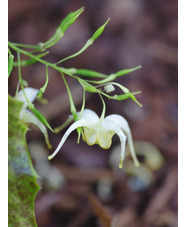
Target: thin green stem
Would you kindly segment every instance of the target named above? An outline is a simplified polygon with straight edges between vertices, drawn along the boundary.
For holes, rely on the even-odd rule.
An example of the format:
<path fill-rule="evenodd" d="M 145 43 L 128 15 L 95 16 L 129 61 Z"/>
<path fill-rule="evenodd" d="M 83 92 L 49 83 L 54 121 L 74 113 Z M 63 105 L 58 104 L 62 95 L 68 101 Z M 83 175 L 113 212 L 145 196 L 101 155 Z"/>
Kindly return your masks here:
<path fill-rule="evenodd" d="M 20 63 L 21 66 L 25 66 L 33 64 L 37 62 L 35 59 L 31 59 L 27 60 L 22 60 Z M 49 51 L 47 51 L 38 55 L 36 55 L 36 57 L 41 58 L 47 55 L 48 53 L 49 55 Z M 14 62 L 13 64 L 14 66 L 18 66 L 18 62 Z"/>
<path fill-rule="evenodd" d="M 83 89 L 83 100 L 81 110 L 79 116 L 78 114 L 78 119 L 82 119 L 81 118 L 83 114 L 83 112 L 85 108 L 85 99 L 86 101 L 85 94 L 85 89 Z M 80 127 L 81 128 L 77 128 L 78 137 L 77 142 L 78 143 L 79 143 L 81 135 L 83 132 L 82 128 Z"/>
<path fill-rule="evenodd" d="M 9 47 L 15 50 L 15 51 L 27 56 L 45 65 L 49 66 L 54 69 L 61 73 L 64 73 L 68 75 L 73 77 L 72 73 L 69 73 L 68 69 L 62 68 L 64 67 L 59 67 L 55 65 L 52 63 L 46 61 L 26 51 L 14 45 L 13 43 L 9 42 L 8 43 Z"/>
<path fill-rule="evenodd" d="M 12 54 L 9 48 L 8 47 L 8 51 L 9 55 L 13 55 Z"/>
<path fill-rule="evenodd" d="M 33 104 L 31 103 L 30 102 L 26 95 L 25 90 L 24 92 L 24 87 L 22 78 L 21 73 L 21 67 L 20 62 L 21 62 L 20 58 L 20 54 L 21 53 L 17 52 L 18 64 L 18 72 L 19 80 L 21 87 L 21 88 L 23 92 L 23 94 L 28 104 L 28 107 L 31 108 L 33 107 Z"/>
<path fill-rule="evenodd" d="M 67 91 L 69 97 L 70 105 L 71 112 L 74 118 L 74 120 L 77 120 L 77 117 L 76 110 L 72 96 L 68 85 L 66 80 L 62 72 L 62 77 L 64 81 Z"/>
<path fill-rule="evenodd" d="M 20 82 L 18 82 L 16 89 L 16 91 L 14 97 L 16 98 L 19 90 L 20 84 Z"/>
<path fill-rule="evenodd" d="M 79 120 L 82 116 L 83 112 L 85 108 L 85 103 L 86 99 L 85 94 L 85 89 L 83 89 L 83 100 L 81 110 L 79 115 L 78 118 Z"/>
<path fill-rule="evenodd" d="M 115 74 L 110 74 L 108 77 L 102 80 L 96 81 L 89 80 L 90 83 L 99 84 L 103 84 L 111 81 L 116 79 L 116 78 Z"/>
<path fill-rule="evenodd" d="M 106 107 L 105 103 L 101 95 L 99 94 L 102 102 L 103 104 L 103 108 L 102 113 L 100 119 L 100 121 L 103 121 L 105 117 Z"/>
<path fill-rule="evenodd" d="M 83 49 L 81 49 L 77 52 L 76 53 L 65 58 L 61 60 L 54 64 L 56 65 L 61 63 L 67 60 L 75 57 L 79 55 L 85 51 L 91 44 L 92 46 L 93 41 L 92 41 L 89 39 L 86 43 L 82 48 Z"/>
<path fill-rule="evenodd" d="M 30 49 L 34 49 L 38 48 L 38 45 L 30 45 L 26 44 L 16 43 L 13 42 L 12 44 L 18 47 L 29 48 Z"/>
<path fill-rule="evenodd" d="M 46 65 L 46 81 L 44 85 L 40 90 L 44 93 L 47 87 L 49 78 L 48 73 L 48 65 Z"/>
<path fill-rule="evenodd" d="M 57 126 L 54 130 L 55 133 L 58 133 L 68 126 L 73 120 L 74 119 L 69 117 L 63 124 L 58 127 Z"/>
<path fill-rule="evenodd" d="M 65 34 L 61 33 L 60 29 L 57 29 L 57 30 L 54 36 L 49 40 L 43 43 L 41 44 L 43 44 L 45 49 L 46 49 L 52 46 L 58 42 L 64 35 Z"/>

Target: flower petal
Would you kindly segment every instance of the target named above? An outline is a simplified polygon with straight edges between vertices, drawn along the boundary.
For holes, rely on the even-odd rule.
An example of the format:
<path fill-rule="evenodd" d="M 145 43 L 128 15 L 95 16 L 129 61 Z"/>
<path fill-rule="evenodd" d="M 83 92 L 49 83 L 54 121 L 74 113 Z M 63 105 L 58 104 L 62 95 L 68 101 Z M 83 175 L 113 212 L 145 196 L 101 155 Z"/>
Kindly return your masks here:
<path fill-rule="evenodd" d="M 88 109 L 85 109 L 83 112 L 83 117 L 87 122 L 87 124 L 83 127 L 83 131 L 84 129 L 82 136 L 83 134 L 83 140 L 89 145 L 94 145 L 97 141 L 97 127 L 99 123 L 99 118 L 97 114 L 93 111 Z"/>
<path fill-rule="evenodd" d="M 93 111 L 88 109 L 84 109 L 82 117 L 83 118 L 87 121 L 87 125 L 83 127 L 83 131 L 82 136 L 83 140 L 89 145 L 94 145 L 97 141 L 97 132 L 96 134 L 97 128 L 97 124 L 99 124 L 99 118 L 97 114 Z M 80 113 L 79 111 L 78 116 Z"/>
<path fill-rule="evenodd" d="M 89 145 L 94 145 L 97 141 L 97 125 L 93 125 L 92 127 L 88 126 L 90 127 L 83 127 L 83 132 L 82 137 L 83 135 L 83 140 Z"/>
<path fill-rule="evenodd" d="M 119 136 L 121 144 L 121 154 L 120 159 L 119 168 L 122 168 L 123 164 L 123 162 L 125 154 L 125 145 L 127 137 L 117 124 L 113 121 L 105 118 L 103 122 L 101 124 L 102 130 L 99 131 L 99 135 L 98 138 L 100 146 L 104 146 L 103 145 L 103 140 L 105 144 L 104 145 L 106 145 L 106 141 L 108 145 L 111 144 L 112 140 L 112 136 L 116 133 Z M 104 135 L 103 133 L 104 131 Z"/>
<path fill-rule="evenodd" d="M 30 87 L 26 87 L 28 88 L 24 88 L 25 93 L 29 101 L 32 103 L 35 99 L 39 90 L 37 89 L 32 88 Z M 23 107 L 26 108 L 28 105 L 22 90 L 20 90 L 17 95 L 16 98 L 17 100 L 24 103 Z"/>
<path fill-rule="evenodd" d="M 113 123 L 116 124 L 112 121 L 108 120 L 109 121 L 105 121 L 101 122 L 97 129 L 97 133 L 98 143 L 103 149 L 107 149 L 111 146 L 112 140 L 112 138 L 115 133 L 115 131 L 113 131 Z"/>
<path fill-rule="evenodd" d="M 129 146 L 133 160 L 134 160 L 134 164 L 137 166 L 139 166 L 139 162 L 136 156 L 134 147 L 133 142 L 131 131 L 127 121 L 124 117 L 121 116 L 116 114 L 113 114 L 108 116 L 104 119 L 106 120 L 109 119 L 114 121 L 124 132 L 127 135 L 128 141 Z"/>
<path fill-rule="evenodd" d="M 90 110 L 86 109 L 85 111 L 84 109 L 83 115 L 81 119 L 73 123 L 68 129 L 65 133 L 60 142 L 58 146 L 55 151 L 54 151 L 52 155 L 48 156 L 49 161 L 50 160 L 56 155 L 63 145 L 66 140 L 70 134 L 71 132 L 80 127 L 86 127 L 84 126 L 91 127 L 93 125 L 98 123 L 99 121 L 99 119 L 96 113 Z"/>
<path fill-rule="evenodd" d="M 21 119 L 25 122 L 31 123 L 36 125 L 38 128 L 39 126 L 39 128 L 44 135 L 46 144 L 47 144 L 48 148 L 51 148 L 51 145 L 49 141 L 47 130 L 43 123 L 33 114 L 28 110 L 27 109 L 23 109 L 21 112 Z"/>
<path fill-rule="evenodd" d="M 89 120 L 89 123 L 91 118 L 92 123 L 94 121 L 99 122 L 99 118 L 97 114 L 93 111 L 89 109 L 84 109 L 82 116 L 82 117 L 79 118 L 82 119 L 83 118 Z M 78 112 L 77 114 L 79 117 L 80 113 L 80 112 Z"/>

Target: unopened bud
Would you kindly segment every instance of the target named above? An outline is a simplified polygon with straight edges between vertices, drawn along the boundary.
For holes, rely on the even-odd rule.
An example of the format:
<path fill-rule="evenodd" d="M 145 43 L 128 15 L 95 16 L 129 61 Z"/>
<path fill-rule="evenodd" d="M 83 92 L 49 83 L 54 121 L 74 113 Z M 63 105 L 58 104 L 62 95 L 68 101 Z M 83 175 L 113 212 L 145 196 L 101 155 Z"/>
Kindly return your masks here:
<path fill-rule="evenodd" d="M 113 92 L 115 89 L 115 88 L 112 84 L 108 84 L 104 86 L 104 89 L 106 92 L 107 93 Z"/>

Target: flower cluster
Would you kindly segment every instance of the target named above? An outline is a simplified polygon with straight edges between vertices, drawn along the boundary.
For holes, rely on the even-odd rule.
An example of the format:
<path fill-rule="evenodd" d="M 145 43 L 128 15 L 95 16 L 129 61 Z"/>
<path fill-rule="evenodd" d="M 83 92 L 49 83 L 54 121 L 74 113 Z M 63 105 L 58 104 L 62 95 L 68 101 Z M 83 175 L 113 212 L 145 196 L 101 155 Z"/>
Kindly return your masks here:
<path fill-rule="evenodd" d="M 116 114 L 110 115 L 106 117 L 103 119 L 98 117 L 98 116 L 94 111 L 87 109 L 85 109 L 82 115 L 79 120 L 75 121 L 68 129 L 62 138 L 58 146 L 54 152 L 53 154 L 48 157 L 49 160 L 53 158 L 59 151 L 70 134 L 71 132 L 80 127 L 82 127 L 83 128 L 82 135 L 83 140 L 89 145 L 99 144 L 101 148 L 107 149 L 111 146 L 113 134 L 117 134 L 120 140 L 121 144 L 121 154 L 120 159 L 119 168 L 122 168 L 125 154 L 125 146 L 127 138 L 132 157 L 136 166 L 139 166 L 139 163 L 135 154 L 135 153 L 131 132 L 129 126 L 126 120 L 126 119 L 121 116 Z"/>
<path fill-rule="evenodd" d="M 99 119 L 97 114 L 93 111 L 88 109 L 84 109 L 82 113 L 77 113 L 79 119 L 73 123 L 68 129 L 65 133 L 56 149 L 53 154 L 48 157 L 49 160 L 53 158 L 59 151 L 63 145 L 70 134 L 75 130 L 81 128 L 84 130 L 81 130 L 83 140 L 89 145 L 97 144 L 104 149 L 110 148 L 112 142 L 112 138 L 116 133 L 120 139 L 121 147 L 121 152 L 120 159 L 119 168 L 122 168 L 125 155 L 125 145 L 127 140 L 129 146 L 132 157 L 136 166 L 140 166 L 135 153 L 131 131 L 128 123 L 125 118 L 119 115 L 115 114 L 110 115 L 104 118 L 102 115 Z M 19 101 L 23 103 L 22 109 L 20 113 L 20 119 L 26 123 L 30 123 L 34 124 L 39 127 L 39 128 L 44 135 L 46 143 L 50 149 L 51 147 L 49 142 L 47 130 L 45 126 L 32 112 L 27 109 L 28 105 L 26 98 L 26 96 L 30 103 L 34 101 L 38 94 L 39 90 L 28 87 L 23 90 L 19 91 L 15 98 Z"/>
<path fill-rule="evenodd" d="M 125 154 L 125 149 L 126 141 L 128 141 L 129 146 L 135 165 L 138 167 L 139 163 L 136 157 L 131 132 L 129 126 L 125 118 L 116 114 L 105 117 L 105 105 L 102 96 L 106 97 L 109 99 L 121 101 L 130 98 L 134 101 L 141 107 L 142 105 L 134 96 L 140 93 L 140 91 L 132 92 L 127 88 L 120 84 L 115 82 L 117 78 L 133 72 L 141 67 L 140 65 L 136 67 L 127 69 L 122 69 L 114 73 L 108 75 L 106 74 L 87 69 L 67 68 L 58 65 L 61 63 L 76 57 L 83 53 L 88 48 L 98 39 L 103 32 L 110 19 L 110 18 L 92 34 L 92 35 L 85 43 L 81 49 L 71 55 L 59 60 L 55 63 L 49 62 L 42 58 L 49 53 L 48 49 L 57 43 L 64 35 L 66 31 L 76 20 L 84 10 L 84 7 L 70 13 L 63 19 L 51 38 L 44 42 L 41 42 L 36 45 L 31 45 L 9 42 L 8 43 L 9 48 L 8 51 L 9 56 L 8 63 L 8 75 L 10 76 L 14 66 L 18 67 L 19 84 L 22 90 L 14 98 L 24 103 L 20 115 L 20 119 L 26 123 L 31 123 L 37 125 L 44 135 L 48 147 L 51 147 L 49 141 L 46 127 L 54 132 L 45 118 L 38 110 L 34 108 L 33 102 L 37 95 L 37 98 L 41 98 L 47 87 L 49 79 L 48 68 L 52 68 L 60 73 L 64 82 L 68 94 L 70 105 L 70 111 L 73 117 L 74 122 L 65 133 L 53 154 L 47 158 L 51 159 L 57 154 L 72 131 L 77 129 L 79 142 L 81 134 L 84 141 L 89 145 L 97 144 L 104 149 L 108 149 L 112 143 L 112 137 L 117 134 L 121 143 L 121 153 L 119 167 L 122 168 Z M 46 66 L 46 80 L 43 87 L 38 90 L 28 87 L 24 89 L 24 85 L 21 73 L 21 67 L 29 65 L 35 62 L 39 62 Z M 65 78 L 65 75 L 76 79 L 83 88 L 83 99 L 81 112 L 77 113 L 76 109 L 70 89 Z M 85 109 L 85 92 L 98 93 L 103 103 L 103 111 L 101 117 L 100 117 L 93 111 Z M 17 62 L 15 61 L 11 51 L 17 52 Z M 21 60 L 21 55 L 27 56 L 30 60 Z M 122 92 L 113 94 L 117 86 Z M 25 48 L 30 50 L 28 52 Z"/>

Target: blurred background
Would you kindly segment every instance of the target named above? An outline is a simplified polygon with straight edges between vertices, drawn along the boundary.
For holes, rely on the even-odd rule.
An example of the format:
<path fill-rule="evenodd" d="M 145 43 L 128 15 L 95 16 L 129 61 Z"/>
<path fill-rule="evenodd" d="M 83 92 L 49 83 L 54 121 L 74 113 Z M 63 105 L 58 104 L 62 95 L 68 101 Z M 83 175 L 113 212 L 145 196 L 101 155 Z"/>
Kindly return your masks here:
<path fill-rule="evenodd" d="M 143 105 L 142 109 L 131 100 L 125 100 L 121 102 L 105 99 L 107 108 L 106 115 L 116 113 L 125 117 L 128 121 L 133 135 L 136 151 L 141 162 L 140 168 L 136 169 L 131 160 L 130 155 L 126 155 L 123 170 L 118 169 L 120 146 L 119 138 L 114 135 L 112 145 L 109 150 L 103 150 L 98 145 L 88 146 L 83 140 L 77 145 L 77 133 L 73 132 L 65 143 L 62 149 L 54 159 L 49 162 L 46 158 L 57 146 L 65 130 L 56 135 L 49 132 L 50 141 L 53 146 L 51 151 L 47 149 L 43 136 L 35 127 L 31 126 L 32 131 L 27 132 L 27 139 L 30 152 L 36 170 L 41 177 L 38 182 L 42 186 L 35 200 L 36 219 L 39 227 L 98 227 L 102 226 L 123 227 L 152 227 L 158 226 L 165 227 L 177 227 L 177 103 L 177 43 L 178 39 L 177 24 L 177 0 L 114 0 L 42 0 L 38 1 L 20 0 L 9 0 L 9 41 L 28 44 L 36 44 L 49 39 L 62 20 L 67 14 L 84 6 L 85 10 L 76 21 L 65 33 L 64 37 L 54 46 L 50 50 L 50 54 L 44 58 L 50 62 L 55 62 L 78 51 L 97 29 L 110 17 L 110 20 L 103 33 L 92 46 L 79 56 L 65 62 L 61 66 L 68 67 L 85 68 L 101 72 L 106 74 L 110 74 L 125 68 L 130 68 L 142 65 L 141 69 L 116 80 L 132 91 L 143 91 L 136 97 Z M 44 96 L 48 101 L 47 105 L 36 102 L 37 109 L 42 112 L 54 129 L 67 119 L 70 113 L 68 97 L 61 76 L 55 71 L 49 68 L 49 84 Z M 39 88 L 45 83 L 45 67 L 39 63 L 22 69 L 22 75 L 30 87 Z M 80 110 L 82 101 L 82 89 L 76 80 L 67 77 L 77 109 Z M 102 104 L 98 95 L 93 93 L 86 96 L 86 107 L 101 115 Z M 17 71 L 15 67 L 9 80 L 9 93 L 14 96 L 18 79 Z"/>

